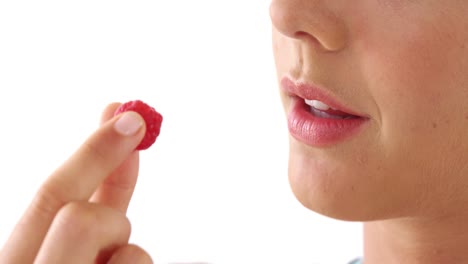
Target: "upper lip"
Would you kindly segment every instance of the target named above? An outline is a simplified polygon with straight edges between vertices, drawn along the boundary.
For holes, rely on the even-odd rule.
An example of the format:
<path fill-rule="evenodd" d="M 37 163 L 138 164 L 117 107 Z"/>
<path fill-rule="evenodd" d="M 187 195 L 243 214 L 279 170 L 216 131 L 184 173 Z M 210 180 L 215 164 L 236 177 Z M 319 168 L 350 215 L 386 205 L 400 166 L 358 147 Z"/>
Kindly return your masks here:
<path fill-rule="evenodd" d="M 315 100 L 320 101 L 334 109 L 344 112 L 351 115 L 364 117 L 364 115 L 357 112 L 351 109 L 340 102 L 327 92 L 324 90 L 314 85 L 305 82 L 299 81 L 292 81 L 289 77 L 284 77 L 281 81 L 281 87 L 286 93 L 290 94 L 309 100 Z"/>

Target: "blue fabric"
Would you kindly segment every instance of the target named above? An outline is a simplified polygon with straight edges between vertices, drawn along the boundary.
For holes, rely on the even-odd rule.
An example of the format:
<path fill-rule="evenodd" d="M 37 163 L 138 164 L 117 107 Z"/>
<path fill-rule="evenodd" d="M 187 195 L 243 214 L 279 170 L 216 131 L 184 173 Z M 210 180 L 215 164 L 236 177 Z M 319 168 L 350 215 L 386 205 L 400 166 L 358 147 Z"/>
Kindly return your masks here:
<path fill-rule="evenodd" d="M 357 258 L 348 263 L 349 264 L 363 264 L 362 259 L 361 258 Z"/>

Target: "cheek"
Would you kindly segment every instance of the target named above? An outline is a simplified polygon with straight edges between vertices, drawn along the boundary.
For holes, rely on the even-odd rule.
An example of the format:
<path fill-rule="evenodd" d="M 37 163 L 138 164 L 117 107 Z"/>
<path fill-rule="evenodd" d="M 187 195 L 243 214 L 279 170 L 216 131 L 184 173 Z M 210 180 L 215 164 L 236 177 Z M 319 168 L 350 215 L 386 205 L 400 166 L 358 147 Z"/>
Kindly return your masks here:
<path fill-rule="evenodd" d="M 416 26 L 405 30 L 375 33 L 376 37 L 368 38 L 366 48 L 360 50 L 361 65 L 367 81 L 367 89 L 374 99 L 378 108 L 376 112 L 380 123 L 379 141 L 382 145 L 382 149 L 388 158 L 386 166 L 394 167 L 395 174 L 400 176 L 400 181 L 413 186 L 421 186 L 417 189 L 435 196 L 439 189 L 442 197 L 449 186 L 462 180 L 462 171 L 468 157 L 468 123 L 466 118 L 468 111 L 468 53 L 465 44 L 468 40 L 468 33 L 459 24 L 458 27 L 426 24 L 426 26 Z"/>
<path fill-rule="evenodd" d="M 412 21 L 412 25 L 397 30 L 393 29 L 387 29 L 381 24 L 381 31 L 376 28 L 370 31 L 359 50 L 362 71 L 366 76 L 368 90 L 377 103 L 383 138 L 394 136 L 386 134 L 396 128 L 403 130 L 406 136 L 425 135 L 424 131 L 440 128 L 447 130 L 455 123 L 459 122 L 459 114 L 466 111 L 468 72 L 467 64 L 468 54 L 465 44 L 468 40 L 468 32 L 464 33 L 463 26 L 453 22 L 442 22 Z"/>

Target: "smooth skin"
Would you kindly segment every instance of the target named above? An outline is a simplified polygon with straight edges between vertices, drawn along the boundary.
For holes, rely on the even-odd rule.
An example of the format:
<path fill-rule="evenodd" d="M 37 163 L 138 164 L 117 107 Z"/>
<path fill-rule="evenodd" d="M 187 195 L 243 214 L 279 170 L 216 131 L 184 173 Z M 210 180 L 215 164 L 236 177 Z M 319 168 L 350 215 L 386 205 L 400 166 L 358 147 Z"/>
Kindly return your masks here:
<path fill-rule="evenodd" d="M 134 112 L 129 112 L 113 117 L 114 112 L 120 104 L 112 103 L 104 110 L 101 120 L 101 125 L 63 165 L 50 175 L 42 185 L 0 252 L 0 263 L 15 264 L 24 264 L 28 263 L 41 264 L 67 263 L 72 264 L 100 264 L 104 263 L 117 264 L 129 263 L 144 264 L 152 263 L 151 256 L 138 246 L 128 243 L 131 230 L 130 222 L 125 215 L 137 181 L 139 164 L 139 153 L 134 150 L 144 136 L 145 124 L 141 116 Z"/>
<path fill-rule="evenodd" d="M 318 213 L 338 219 L 364 222 L 364 264 L 413 264 L 468 263 L 468 141 L 468 0 L 357 0 L 272 0 L 270 10 L 273 27 L 273 44 L 278 80 L 287 77 L 319 86 L 349 108 L 370 118 L 361 132 L 347 140 L 328 147 L 315 147 L 290 137 L 289 166 L 289 180 L 294 194 L 304 206 Z M 280 92 L 285 111 L 289 113 L 292 100 L 286 93 Z"/>

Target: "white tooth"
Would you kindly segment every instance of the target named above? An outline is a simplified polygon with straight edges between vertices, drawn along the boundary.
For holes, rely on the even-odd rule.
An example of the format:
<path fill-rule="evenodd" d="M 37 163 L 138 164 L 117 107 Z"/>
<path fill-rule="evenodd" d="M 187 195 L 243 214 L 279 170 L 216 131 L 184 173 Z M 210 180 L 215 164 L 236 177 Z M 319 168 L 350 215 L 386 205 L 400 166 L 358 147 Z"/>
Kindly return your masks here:
<path fill-rule="evenodd" d="M 315 108 L 316 109 L 324 111 L 329 110 L 331 107 L 324 103 L 320 101 L 316 100 L 307 100 L 306 98 L 305 102 L 306 104 Z"/>

